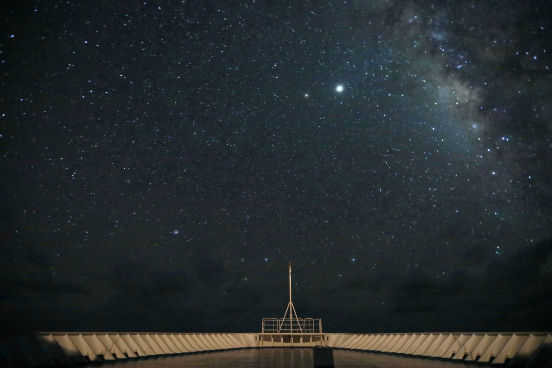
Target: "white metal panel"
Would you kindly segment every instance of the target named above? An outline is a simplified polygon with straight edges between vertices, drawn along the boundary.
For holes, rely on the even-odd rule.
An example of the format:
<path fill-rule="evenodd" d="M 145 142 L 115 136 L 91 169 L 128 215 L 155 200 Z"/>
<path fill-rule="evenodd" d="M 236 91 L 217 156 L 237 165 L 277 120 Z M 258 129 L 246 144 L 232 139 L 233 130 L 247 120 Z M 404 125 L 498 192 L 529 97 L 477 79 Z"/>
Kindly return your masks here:
<path fill-rule="evenodd" d="M 69 361 L 73 361 L 84 362 L 85 360 L 83 356 L 77 347 L 73 343 L 67 334 L 63 335 L 53 335 L 53 337 L 58 344 Z"/>
<path fill-rule="evenodd" d="M 141 349 L 143 351 L 144 351 L 147 356 L 152 356 L 157 355 L 157 354 L 143 338 L 140 334 L 131 334 L 130 337 Z"/>
<path fill-rule="evenodd" d="M 39 353 L 43 356 L 45 364 L 56 364 L 83 362 L 85 357 L 92 362 L 113 359 L 124 359 L 129 357 L 211 350 L 230 349 L 251 346 L 310 346 L 317 342 L 314 335 L 295 335 L 293 343 L 287 342 L 288 336 L 276 335 L 264 335 L 264 341 L 254 339 L 261 334 L 129 334 L 63 333 L 56 334 L 38 333 L 35 338 L 38 343 L 28 342 L 24 347 L 29 360 L 19 359 L 17 363 L 26 366 L 34 364 L 31 357 L 38 361 Z M 550 364 L 548 354 L 552 344 L 552 335 L 523 333 L 509 334 L 487 333 L 459 334 L 433 334 L 328 334 L 322 335 L 324 343 L 347 349 L 370 349 L 376 351 L 427 356 L 458 360 L 468 360 L 483 363 L 502 364 L 510 358 L 513 365 L 545 366 Z M 21 337 L 16 337 L 21 344 Z"/>
<path fill-rule="evenodd" d="M 546 335 L 534 335 L 532 333 L 522 346 L 514 358 L 528 358 L 533 355 L 540 346 L 544 341 L 546 339 Z"/>
<path fill-rule="evenodd" d="M 175 347 L 177 348 L 180 353 L 187 353 L 188 351 L 181 342 L 177 339 L 175 334 L 165 334 L 166 338 L 170 340 Z"/>
<path fill-rule="evenodd" d="M 398 354 L 405 354 L 406 352 L 419 337 L 421 335 L 417 334 L 407 334 L 408 338 L 405 342 L 397 351 Z"/>
<path fill-rule="evenodd" d="M 192 334 L 181 334 L 181 336 L 188 344 L 192 346 L 195 352 L 200 352 L 205 351 L 205 348 L 199 345 L 195 339 L 194 340 Z"/>
<path fill-rule="evenodd" d="M 481 355 L 478 362 L 489 362 L 492 357 L 496 358 L 502 350 L 506 344 L 512 337 L 512 335 L 503 335 L 499 334 Z"/>
<path fill-rule="evenodd" d="M 380 351 L 380 352 L 387 348 L 392 341 L 395 337 L 395 335 L 393 334 L 388 334 L 378 345 L 378 346 L 373 348 L 373 350 Z"/>
<path fill-rule="evenodd" d="M 329 345 L 331 347 L 335 347 L 335 346 L 341 337 L 341 334 L 337 334 L 333 333 L 332 334 L 328 334 L 326 335 L 330 338 L 327 341 L 327 345 Z"/>
<path fill-rule="evenodd" d="M 256 345 L 255 338 L 256 334 L 246 333 L 242 334 L 240 334 L 246 342 L 246 345 L 250 347 L 255 347 Z"/>
<path fill-rule="evenodd" d="M 458 337 L 451 345 L 448 349 L 444 354 L 440 356 L 442 358 L 449 359 L 451 358 L 459 352 L 465 344 L 472 336 L 473 335 L 462 334 L 458 336 Z"/>
<path fill-rule="evenodd" d="M 523 335 L 521 336 L 514 334 L 506 344 L 502 350 L 498 355 L 492 362 L 494 364 L 502 364 L 508 359 L 512 359 L 518 352 L 529 337 L 529 335 Z"/>
<path fill-rule="evenodd" d="M 393 336 L 392 338 L 381 351 L 384 352 L 390 352 L 397 343 L 402 337 L 400 334 L 394 334 L 391 336 Z"/>
<path fill-rule="evenodd" d="M 201 335 L 209 344 L 213 349 L 214 350 L 221 350 L 223 349 L 215 340 L 211 334 L 204 334 L 206 335 Z"/>
<path fill-rule="evenodd" d="M 117 334 L 113 335 L 106 334 L 105 337 L 111 341 L 117 348 L 119 351 L 115 350 L 111 353 L 116 355 L 118 359 L 119 358 L 119 354 L 123 354 L 123 357 L 129 356 L 127 357 L 133 358 L 137 356 L 134 352 L 132 348 L 123 340 L 121 336 Z M 107 343 L 103 345 L 109 344 L 109 341 L 105 341 Z"/>
<path fill-rule="evenodd" d="M 449 349 L 459 337 L 461 335 L 447 334 L 442 334 L 443 339 L 439 338 L 434 342 L 433 346 L 430 347 L 426 353 L 430 356 L 436 358 L 442 358 L 443 356 Z"/>
<path fill-rule="evenodd" d="M 341 346 L 341 348 L 347 349 L 351 349 L 349 348 L 359 340 L 362 336 L 357 334 L 355 334 L 349 339 L 348 339 L 346 343 Z"/>
<path fill-rule="evenodd" d="M 153 339 L 155 336 L 155 341 L 159 346 L 163 348 L 164 351 L 169 351 L 165 354 L 176 354 L 181 353 L 181 352 L 172 341 L 168 338 L 166 334 L 154 334 L 156 335 L 151 335 Z"/>
<path fill-rule="evenodd" d="M 227 335 L 230 340 L 235 342 L 238 346 L 240 348 L 244 348 L 248 347 L 245 341 L 244 342 L 240 341 L 237 337 L 238 336 L 233 334 L 229 334 Z"/>
<path fill-rule="evenodd" d="M 378 351 L 379 349 L 386 340 L 388 339 L 390 335 L 386 334 L 380 334 L 380 338 L 374 343 L 370 346 L 370 350 L 374 351 Z"/>
<path fill-rule="evenodd" d="M 406 354 L 410 355 L 415 353 L 419 347 L 429 336 L 429 335 L 424 334 L 420 334 L 418 338 L 414 341 L 413 342 L 410 347 L 406 350 L 405 354 Z"/>
<path fill-rule="evenodd" d="M 391 353 L 397 353 L 404 345 L 410 338 L 410 335 L 406 334 L 399 334 L 400 338 L 399 339 L 395 344 L 389 351 Z"/>
<path fill-rule="evenodd" d="M 151 339 L 151 343 L 150 346 L 153 345 L 152 348 L 158 352 L 158 354 L 165 354 L 163 355 L 171 354 L 173 353 L 169 347 L 162 341 L 158 334 L 144 334 L 144 340 L 145 338 L 147 343 L 148 342 L 149 344 Z M 160 352 L 156 350 L 154 346 L 157 346 L 160 350 Z M 148 340 L 149 337 L 150 340 Z"/>
<path fill-rule="evenodd" d="M 385 338 L 385 335 L 381 334 L 376 334 L 374 338 L 364 347 L 364 350 L 373 350 L 373 347 L 378 345 L 380 341 L 384 338 Z"/>
<path fill-rule="evenodd" d="M 101 334 L 95 336 L 100 340 L 102 344 L 105 348 L 114 358 L 121 359 L 126 359 L 126 357 L 116 344 L 110 338 L 107 334 Z"/>
<path fill-rule="evenodd" d="M 228 339 L 227 334 L 217 334 L 216 336 L 221 343 L 227 348 L 225 349 L 233 349 L 237 348 L 232 341 Z"/>
<path fill-rule="evenodd" d="M 251 347 L 242 335 L 243 334 L 231 334 L 230 336 L 241 344 L 245 347 Z"/>
<path fill-rule="evenodd" d="M 141 356 L 148 356 L 147 352 L 142 348 L 130 334 L 126 334 L 124 335 L 120 335 L 121 339 L 129 346 L 136 355 Z"/>
<path fill-rule="evenodd" d="M 340 348 L 344 346 L 347 342 L 348 341 L 355 335 L 352 334 L 343 334 L 339 340 L 335 347 Z"/>
<path fill-rule="evenodd" d="M 213 335 L 209 335 L 210 339 L 214 341 L 220 348 L 221 350 L 230 349 L 230 348 L 222 338 L 221 340 L 220 334 L 211 334 Z"/>
<path fill-rule="evenodd" d="M 442 334 L 438 334 L 432 342 L 427 348 L 423 354 L 423 356 L 429 357 L 433 355 L 439 346 L 446 340 L 447 336 L 447 335 Z"/>
<path fill-rule="evenodd" d="M 465 355 L 469 356 L 470 354 L 477 345 L 484 337 L 484 335 L 478 334 L 472 334 L 461 349 L 451 358 L 454 360 L 463 360 Z"/>
<path fill-rule="evenodd" d="M 367 340 L 371 337 L 370 336 L 369 334 L 362 334 L 362 336 L 352 348 L 353 349 L 358 350 L 356 349 L 361 349 L 361 347 L 365 345 Z"/>
<path fill-rule="evenodd" d="M 362 335 L 360 339 L 350 348 L 355 349 L 360 349 L 360 347 L 364 345 L 367 339 L 369 339 L 370 335 Z"/>
<path fill-rule="evenodd" d="M 74 346 L 78 349 L 83 356 L 88 357 L 88 358 L 91 362 L 100 361 L 100 360 L 96 355 L 93 350 L 87 343 L 84 339 L 81 334 L 76 335 L 68 334 L 69 339 L 73 342 Z"/>
<path fill-rule="evenodd" d="M 497 337 L 497 335 L 495 335 L 485 334 L 483 337 L 472 350 L 468 354 L 468 356 L 463 360 L 470 361 L 478 361 L 478 360 L 488 348 Z"/>
<path fill-rule="evenodd" d="M 178 340 L 187 351 L 188 352 L 196 352 L 196 350 L 189 342 L 189 341 L 184 338 L 183 334 L 175 334 L 174 336 L 176 340 Z"/>
<path fill-rule="evenodd" d="M 96 334 L 81 334 L 83 338 L 92 349 L 96 355 L 100 355 L 103 356 L 104 360 L 116 360 L 108 350 L 106 346 L 104 346 L 102 342 L 97 338 Z"/>
<path fill-rule="evenodd" d="M 146 334 L 141 334 L 139 335 L 150 348 L 158 355 L 162 355 L 166 354 L 164 350 L 157 344 L 149 334 L 145 333 Z"/>
<path fill-rule="evenodd" d="M 201 334 L 192 334 L 191 337 L 204 351 L 215 350 L 202 338 Z"/>
<path fill-rule="evenodd" d="M 425 356 L 426 352 L 433 342 L 437 339 L 438 335 L 434 334 L 430 334 L 423 342 L 414 353 L 414 355 L 421 355 Z"/>
<path fill-rule="evenodd" d="M 216 336 L 217 338 L 223 345 L 226 349 L 232 349 L 236 348 L 233 343 L 230 343 L 227 338 L 225 334 L 217 334 Z"/>
<path fill-rule="evenodd" d="M 224 334 L 220 336 L 225 339 L 228 345 L 235 349 L 243 348 L 244 347 L 238 340 L 234 339 L 232 335 L 228 334 Z"/>

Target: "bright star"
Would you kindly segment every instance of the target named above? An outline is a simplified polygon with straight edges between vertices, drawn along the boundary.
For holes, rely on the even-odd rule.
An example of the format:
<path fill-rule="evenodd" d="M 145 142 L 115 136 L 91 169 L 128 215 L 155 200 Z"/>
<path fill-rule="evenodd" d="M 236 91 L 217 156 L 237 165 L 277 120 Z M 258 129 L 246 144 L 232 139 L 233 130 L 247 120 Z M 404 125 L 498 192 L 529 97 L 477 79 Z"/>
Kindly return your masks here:
<path fill-rule="evenodd" d="M 342 92 L 344 88 L 343 85 L 339 85 L 336 87 L 336 91 L 338 92 Z"/>
<path fill-rule="evenodd" d="M 307 93 L 303 96 L 308 97 L 309 97 L 309 94 Z"/>
<path fill-rule="evenodd" d="M 179 230 L 174 230 L 173 233 L 174 235 L 178 235 L 179 234 Z"/>

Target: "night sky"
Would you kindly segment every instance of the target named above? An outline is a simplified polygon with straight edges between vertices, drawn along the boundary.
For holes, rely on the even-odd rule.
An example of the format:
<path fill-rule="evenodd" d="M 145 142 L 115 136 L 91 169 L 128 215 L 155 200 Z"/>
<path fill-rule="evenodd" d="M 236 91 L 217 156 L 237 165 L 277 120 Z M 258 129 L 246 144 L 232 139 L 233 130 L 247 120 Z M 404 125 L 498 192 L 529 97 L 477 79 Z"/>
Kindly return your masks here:
<path fill-rule="evenodd" d="M 502 1 L 358 0 L 336 1 L 16 1 L 1 8 L 0 71 L 0 330 L 103 331 L 258 332 L 263 317 L 283 317 L 288 300 L 287 263 L 293 262 L 294 303 L 299 317 L 321 318 L 327 332 L 491 331 L 552 330 L 552 1 Z"/>

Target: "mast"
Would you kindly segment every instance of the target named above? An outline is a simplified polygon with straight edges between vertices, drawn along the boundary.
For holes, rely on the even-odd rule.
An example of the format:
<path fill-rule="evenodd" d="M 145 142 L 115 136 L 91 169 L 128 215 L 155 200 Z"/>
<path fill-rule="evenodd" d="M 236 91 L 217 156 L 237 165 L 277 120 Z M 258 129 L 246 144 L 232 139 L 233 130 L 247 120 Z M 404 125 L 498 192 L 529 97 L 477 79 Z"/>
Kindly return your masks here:
<path fill-rule="evenodd" d="M 295 310 L 294 306 L 292 302 L 292 292 L 291 269 L 291 260 L 288 264 L 289 284 L 289 293 L 290 299 L 285 312 L 284 317 L 280 320 L 278 328 L 278 332 L 280 332 L 285 322 L 288 318 L 287 316 L 289 310 L 289 325 L 290 333 L 293 333 L 293 323 L 295 319 L 299 331 L 303 332 L 303 328 Z"/>
<path fill-rule="evenodd" d="M 289 289 L 290 299 L 290 303 L 292 303 L 292 290 L 291 285 L 292 287 L 291 276 L 291 261 L 289 261 Z"/>
<path fill-rule="evenodd" d="M 289 305 L 290 305 L 292 309 L 294 309 L 292 301 L 292 297 L 291 286 L 292 285 L 291 280 L 291 261 L 289 261 L 289 286 L 290 300 Z M 292 312 L 290 309 L 290 328 L 291 332 L 293 331 L 292 316 Z"/>

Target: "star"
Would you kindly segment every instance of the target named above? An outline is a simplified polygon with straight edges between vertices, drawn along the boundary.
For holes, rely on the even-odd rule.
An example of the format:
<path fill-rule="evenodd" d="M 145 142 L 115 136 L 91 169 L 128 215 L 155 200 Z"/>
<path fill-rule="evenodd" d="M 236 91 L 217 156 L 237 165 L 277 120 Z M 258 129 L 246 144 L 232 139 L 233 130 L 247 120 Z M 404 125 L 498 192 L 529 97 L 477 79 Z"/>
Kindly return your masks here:
<path fill-rule="evenodd" d="M 337 85 L 336 87 L 336 91 L 338 92 L 342 92 L 344 88 L 343 85 Z"/>

